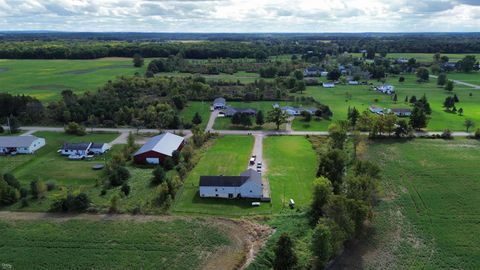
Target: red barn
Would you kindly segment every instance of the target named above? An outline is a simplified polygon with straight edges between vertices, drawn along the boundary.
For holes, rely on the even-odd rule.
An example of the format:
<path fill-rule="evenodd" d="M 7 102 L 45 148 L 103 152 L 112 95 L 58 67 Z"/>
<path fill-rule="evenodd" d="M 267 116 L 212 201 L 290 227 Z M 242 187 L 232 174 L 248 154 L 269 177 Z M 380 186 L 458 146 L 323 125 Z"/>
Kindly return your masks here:
<path fill-rule="evenodd" d="M 165 157 L 171 157 L 174 151 L 179 151 L 184 147 L 185 141 L 183 137 L 168 132 L 156 136 L 147 141 L 133 156 L 135 163 L 140 164 L 159 164 L 164 161 Z"/>

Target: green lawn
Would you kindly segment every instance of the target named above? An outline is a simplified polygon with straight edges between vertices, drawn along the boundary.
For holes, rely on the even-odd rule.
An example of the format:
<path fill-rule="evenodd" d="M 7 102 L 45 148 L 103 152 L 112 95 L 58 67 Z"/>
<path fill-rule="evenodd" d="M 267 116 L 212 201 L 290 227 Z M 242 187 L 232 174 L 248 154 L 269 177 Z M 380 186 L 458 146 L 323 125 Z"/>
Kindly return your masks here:
<path fill-rule="evenodd" d="M 311 144 L 305 137 L 299 136 L 273 136 L 264 138 L 264 156 L 267 168 L 267 176 L 270 184 L 272 196 L 273 210 L 278 212 L 285 208 L 288 209 L 288 200 L 292 198 L 295 202 L 297 208 L 306 208 L 311 199 L 311 191 L 312 183 L 315 178 L 317 167 L 317 158 Z M 287 201 L 285 204 L 284 199 Z"/>
<path fill-rule="evenodd" d="M 447 74 L 447 78 L 454 80 L 457 80 L 472 84 L 479 85 L 480 87 L 480 72 L 473 72 L 469 73 L 449 73 Z"/>
<path fill-rule="evenodd" d="M 73 220 L 64 222 L 56 221 L 0 221 L 0 261 L 4 270 L 7 264 L 13 269 L 166 269 L 200 269 L 218 250 L 234 245 L 225 232 L 226 228 L 213 222 L 194 220 L 146 221 L 142 222 L 130 221 L 96 221 Z"/>
<path fill-rule="evenodd" d="M 371 143 L 368 152 L 369 159 L 379 164 L 383 172 L 382 185 L 385 194 L 382 201 L 376 209 L 373 222 L 373 233 L 369 240 L 369 246 L 375 251 L 368 252 L 363 249 L 362 254 L 378 254 L 367 261 L 366 269 L 375 269 L 382 268 L 386 262 L 393 262 L 387 268 L 418 269 L 476 269 L 480 264 L 480 235 L 480 214 L 478 210 L 480 203 L 480 173 L 478 166 L 480 151 L 480 142 L 466 139 L 440 140 L 417 139 L 412 141 L 386 141 Z"/>
<path fill-rule="evenodd" d="M 143 74 L 147 65 L 149 60 L 146 60 L 143 68 L 134 68 L 130 58 L 104 58 L 93 60 L 0 60 L 0 92 L 6 93 L 32 95 L 43 101 L 52 101 L 60 98 L 60 91 L 67 89 L 71 89 L 77 93 L 81 93 L 88 90 L 94 91 L 99 87 L 104 85 L 108 80 L 112 80 L 121 75 L 133 75 L 137 72 Z"/>
<path fill-rule="evenodd" d="M 180 118 L 185 122 L 191 123 L 192 119 L 197 111 L 200 115 L 202 119 L 202 124 L 201 122 L 200 127 L 204 130 L 208 122 L 210 115 L 210 111 L 211 101 L 199 102 L 197 101 L 187 102 L 187 107 L 186 107 L 181 111 L 179 113 Z"/>
<path fill-rule="evenodd" d="M 454 90 L 451 95 L 456 94 L 459 98 L 460 102 L 456 104 L 457 109 L 463 108 L 464 112 L 463 117 L 456 114 L 445 112 L 443 106 L 443 102 L 450 93 L 436 86 L 436 80 L 432 79 L 427 83 L 417 83 L 414 75 L 405 75 L 406 80 L 403 84 L 398 82 L 398 77 L 391 77 L 387 82 L 396 86 L 396 90 L 398 97 L 397 105 L 393 102 L 390 96 L 371 90 L 371 86 L 358 86 L 338 85 L 334 88 L 322 88 L 321 86 L 309 87 L 303 95 L 313 97 L 320 102 L 329 105 L 333 113 L 332 121 L 341 120 L 345 120 L 347 116 L 348 107 L 355 107 L 360 111 L 367 110 L 369 106 L 373 105 L 388 108 L 408 108 L 409 104 L 404 103 L 405 97 L 415 95 L 418 99 L 425 93 L 429 101 L 433 112 L 427 128 L 434 131 L 441 131 L 447 128 L 456 131 L 462 131 L 466 129 L 463 126 L 465 119 L 471 119 L 480 124 L 480 92 L 472 88 L 464 86 L 456 85 Z M 292 126 L 294 130 L 326 130 L 331 121 L 316 121 L 313 119 L 309 125 L 299 119 L 294 121 Z M 347 98 L 348 94 L 351 95 L 351 100 Z M 375 81 L 374 84 L 380 84 Z M 468 95 L 472 92 L 472 96 Z"/>
<path fill-rule="evenodd" d="M 270 204 L 266 203 L 262 203 L 261 207 L 252 208 L 250 200 L 233 200 L 210 198 L 200 198 L 198 192 L 198 187 L 199 177 L 203 175 L 238 175 L 247 168 L 249 157 L 252 151 L 254 139 L 252 136 L 222 136 L 217 139 L 212 146 L 210 146 L 197 165 L 189 174 L 185 181 L 183 189 L 177 197 L 173 207 L 173 212 L 178 213 L 197 213 L 215 215 L 237 216 L 270 212 Z"/>

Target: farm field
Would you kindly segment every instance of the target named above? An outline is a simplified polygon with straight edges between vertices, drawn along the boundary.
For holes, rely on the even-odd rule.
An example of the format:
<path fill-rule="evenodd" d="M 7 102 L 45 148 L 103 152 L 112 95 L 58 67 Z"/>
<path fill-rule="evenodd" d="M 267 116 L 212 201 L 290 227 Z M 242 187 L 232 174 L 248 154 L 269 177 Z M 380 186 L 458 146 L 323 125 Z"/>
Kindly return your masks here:
<path fill-rule="evenodd" d="M 367 258 L 361 262 L 356 259 L 356 265 L 363 263 L 369 268 L 399 268 L 446 269 L 476 269 L 480 263 L 479 231 L 480 230 L 478 206 L 480 202 L 480 173 L 478 169 L 478 159 L 480 152 L 480 142 L 466 139 L 440 140 L 417 139 L 410 141 L 387 141 L 371 143 L 368 150 L 369 159 L 380 164 L 382 171 L 382 188 L 385 193 L 381 202 L 375 210 L 373 225 L 374 234 L 368 238 L 368 250 L 362 249 L 361 254 L 382 254 L 371 258 Z"/>
<path fill-rule="evenodd" d="M 236 243 L 227 234 L 227 227 L 220 223 L 206 220 L 193 220 L 167 219 L 163 221 L 143 221 L 139 217 L 137 221 L 123 220 L 115 221 L 100 221 L 80 220 L 58 221 L 30 220 L 0 220 L 0 236 L 2 243 L 0 250 L 0 260 L 4 265 L 9 264 L 12 269 L 30 269 L 34 266 L 44 269 L 155 269 L 167 267 L 171 269 L 200 269 L 219 252 L 225 249 L 232 249 L 237 251 Z M 232 256 L 237 253 L 231 252 Z"/>
<path fill-rule="evenodd" d="M 243 83 L 251 83 L 255 81 L 260 79 L 259 73 L 250 73 L 241 71 L 233 74 L 228 74 L 222 73 L 217 75 L 199 74 L 186 73 L 174 72 L 162 72 L 155 75 L 158 76 L 164 76 L 181 77 L 185 77 L 198 76 L 206 78 L 208 80 L 215 80 L 236 81 L 238 80 Z M 272 81 L 272 78 L 264 78 L 265 81 Z"/>
<path fill-rule="evenodd" d="M 294 199 L 296 208 L 306 209 L 311 199 L 311 191 L 312 183 L 316 176 L 317 164 L 317 157 L 310 142 L 304 136 L 270 136 L 263 139 L 264 155 L 268 170 L 266 176 L 268 179 L 271 187 L 273 211 L 278 212 L 285 210 L 290 211 L 288 208 L 288 199 Z"/>
<path fill-rule="evenodd" d="M 239 216 L 253 214 L 266 213 L 270 213 L 270 204 L 264 202 L 260 207 L 252 208 L 250 200 L 234 200 L 210 198 L 200 198 L 198 192 L 199 177 L 206 175 L 238 175 L 242 172 L 247 169 L 248 161 L 253 148 L 254 139 L 253 136 L 223 136 L 216 139 L 213 144 L 207 149 L 194 169 L 189 174 L 185 180 L 183 188 L 177 196 L 172 209 L 173 213 L 193 213 L 230 216 Z"/>
<path fill-rule="evenodd" d="M 358 86 L 338 85 L 334 88 L 322 88 L 321 86 L 307 87 L 307 91 L 302 95 L 314 97 L 318 101 L 329 106 L 334 114 L 331 121 L 316 121 L 313 119 L 308 125 L 299 118 L 295 119 L 292 126 L 293 130 L 327 130 L 329 124 L 333 121 L 340 120 L 346 120 L 347 116 L 348 107 L 355 107 L 361 112 L 368 109 L 369 106 L 373 105 L 386 108 L 409 108 L 410 105 L 404 102 L 406 96 L 410 97 L 414 94 L 418 99 L 425 93 L 432 107 L 432 114 L 428 124 L 427 129 L 433 131 L 441 131 L 447 128 L 454 131 L 465 131 L 463 124 L 466 119 L 471 119 L 480 124 L 480 92 L 467 86 L 455 85 L 454 91 L 450 93 L 436 86 L 436 80 L 432 79 L 427 83 L 417 83 L 415 75 L 405 75 L 405 83 L 398 83 L 398 77 L 390 77 L 386 82 L 395 86 L 398 98 L 398 102 L 395 104 L 390 96 L 374 91 L 368 86 Z M 443 104 L 446 97 L 454 94 L 458 95 L 460 102 L 456 104 L 457 109 L 463 108 L 465 114 L 462 116 L 444 111 Z"/>
<path fill-rule="evenodd" d="M 434 53 L 388 53 L 386 58 L 395 58 L 393 59 L 402 58 L 414 58 L 419 62 L 432 62 L 433 60 Z M 456 62 L 460 60 L 466 56 L 467 55 L 475 55 L 478 60 L 480 57 L 480 53 L 475 53 L 457 54 L 445 53 L 441 53 L 442 56 L 448 56 L 450 62 Z M 361 57 L 363 55 L 360 53 L 352 53 L 353 56 L 357 57 Z"/>
<path fill-rule="evenodd" d="M 52 101 L 60 98 L 61 90 L 70 89 L 78 94 L 88 91 L 94 91 L 99 87 L 105 84 L 108 80 L 112 80 L 121 75 L 133 75 L 137 72 L 143 74 L 149 61 L 147 58 L 145 64 L 142 68 L 134 68 L 132 62 L 132 58 L 103 58 L 94 60 L 0 60 L 0 93 L 21 94 L 31 95 L 36 97 L 42 101 Z"/>

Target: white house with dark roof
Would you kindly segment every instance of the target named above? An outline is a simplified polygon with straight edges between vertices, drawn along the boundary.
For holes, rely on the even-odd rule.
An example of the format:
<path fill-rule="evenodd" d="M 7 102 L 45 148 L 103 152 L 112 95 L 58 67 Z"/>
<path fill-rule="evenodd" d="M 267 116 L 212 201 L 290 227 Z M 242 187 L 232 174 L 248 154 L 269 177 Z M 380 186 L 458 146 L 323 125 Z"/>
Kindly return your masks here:
<path fill-rule="evenodd" d="M 370 112 L 377 114 L 381 114 L 380 115 L 384 113 L 384 109 L 381 107 L 375 106 L 373 105 L 369 107 Z"/>
<path fill-rule="evenodd" d="M 325 88 L 333 88 L 335 87 L 335 83 L 331 82 L 325 82 L 321 85 Z"/>
<path fill-rule="evenodd" d="M 240 174 L 240 176 L 200 176 L 199 189 L 200 197 L 223 198 L 233 199 L 236 198 L 250 198 L 261 199 L 263 195 L 263 190 L 261 174 L 252 169 L 248 169 Z"/>
<path fill-rule="evenodd" d="M 26 136 L 0 136 L 0 154 L 13 154 L 17 153 L 22 154 L 32 154 L 39 149 L 44 146 L 46 143 L 44 138 L 39 138 L 32 135 Z"/>
<path fill-rule="evenodd" d="M 136 152 L 133 156 L 135 163 L 142 164 L 159 164 L 164 161 L 164 159 L 168 157 L 172 157 L 173 151 L 179 151 L 184 147 L 185 141 L 183 137 L 167 132 L 151 138 Z"/>
<path fill-rule="evenodd" d="M 411 116 L 412 110 L 408 108 L 393 108 L 388 111 L 394 114 L 399 117 L 407 117 Z"/>

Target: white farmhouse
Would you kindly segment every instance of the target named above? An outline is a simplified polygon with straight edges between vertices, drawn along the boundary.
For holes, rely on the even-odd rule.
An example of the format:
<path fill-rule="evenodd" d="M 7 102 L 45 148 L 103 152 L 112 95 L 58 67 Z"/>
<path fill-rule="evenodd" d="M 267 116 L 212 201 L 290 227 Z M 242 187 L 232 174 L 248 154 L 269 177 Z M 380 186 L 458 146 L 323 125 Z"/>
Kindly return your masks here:
<path fill-rule="evenodd" d="M 395 93 L 395 87 L 392 85 L 387 84 L 383 85 L 376 87 L 377 91 L 382 92 L 382 93 L 390 95 Z"/>
<path fill-rule="evenodd" d="M 239 176 L 201 176 L 200 178 L 199 187 L 200 197 L 225 198 L 231 199 L 238 198 L 256 198 L 261 199 L 263 195 L 263 190 L 261 174 L 252 169 L 248 169 Z"/>
<path fill-rule="evenodd" d="M 24 154 L 33 154 L 37 150 L 44 146 L 45 146 L 45 139 L 36 137 L 36 136 L 29 135 L 27 136 L 0 136 L 0 154 L 13 154 L 17 153 Z"/>
<path fill-rule="evenodd" d="M 335 87 L 335 83 L 331 82 L 325 82 L 322 84 L 324 88 L 333 88 Z"/>

